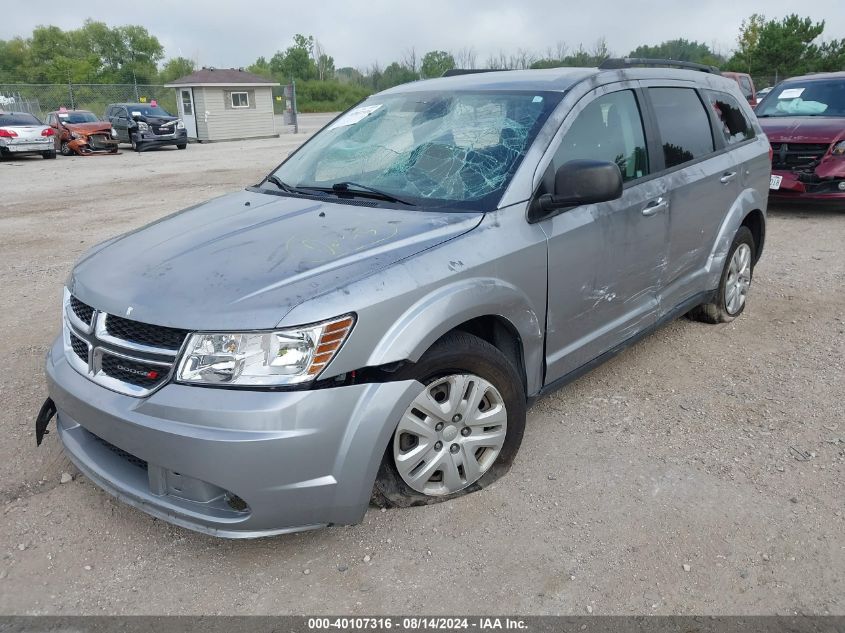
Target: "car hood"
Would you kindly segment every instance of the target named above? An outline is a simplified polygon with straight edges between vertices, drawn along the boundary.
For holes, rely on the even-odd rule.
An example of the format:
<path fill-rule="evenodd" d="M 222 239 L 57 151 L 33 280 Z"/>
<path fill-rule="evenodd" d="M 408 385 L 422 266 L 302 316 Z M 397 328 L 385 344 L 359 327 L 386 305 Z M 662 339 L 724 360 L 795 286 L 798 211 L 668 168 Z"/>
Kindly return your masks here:
<path fill-rule="evenodd" d="M 243 330 L 274 328 L 293 306 L 372 274 L 396 262 L 473 229 L 480 223 L 483 213 L 454 213 L 357 206 L 329 201 L 280 196 L 247 190 L 206 202 L 94 247 L 76 264 L 68 283 L 71 292 L 84 302 L 102 311 L 153 324 L 196 330 Z"/>
<path fill-rule="evenodd" d="M 145 116 L 141 117 L 145 122 L 158 125 L 168 123 L 172 121 L 178 120 L 178 116 Z"/>
<path fill-rule="evenodd" d="M 89 135 L 88 134 L 105 131 L 110 133 L 111 127 L 111 123 L 107 122 L 99 121 L 98 122 L 76 123 L 65 123 L 64 127 L 73 132 Z"/>
<path fill-rule="evenodd" d="M 817 143 L 831 143 L 840 139 L 845 135 L 845 117 L 827 117 L 805 116 L 803 117 L 764 117 L 758 119 L 770 142 Z"/>

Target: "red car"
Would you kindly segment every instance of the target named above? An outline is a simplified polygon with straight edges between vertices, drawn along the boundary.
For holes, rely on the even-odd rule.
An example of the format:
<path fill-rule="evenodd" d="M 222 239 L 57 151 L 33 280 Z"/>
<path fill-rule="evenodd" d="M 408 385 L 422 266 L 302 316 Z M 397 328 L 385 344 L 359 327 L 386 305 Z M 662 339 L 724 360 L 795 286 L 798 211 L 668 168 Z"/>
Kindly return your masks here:
<path fill-rule="evenodd" d="M 751 107 L 754 108 L 758 105 L 758 94 L 754 85 L 753 80 L 749 74 L 738 72 L 725 71 L 720 74 L 726 77 L 732 79 L 737 82 L 743 95 Z"/>
<path fill-rule="evenodd" d="M 757 105 L 756 114 L 770 142 L 772 150 L 772 169 L 770 197 L 773 201 L 806 200 L 836 202 L 845 210 L 845 72 L 815 74 L 793 78 L 779 84 Z"/>
<path fill-rule="evenodd" d="M 118 142 L 112 135 L 112 125 L 107 121 L 103 121 L 90 111 L 82 110 L 69 110 L 62 108 L 47 114 L 46 123 L 55 130 L 56 150 L 65 156 L 79 155 L 84 156 L 99 153 L 116 153 L 118 149 Z"/>

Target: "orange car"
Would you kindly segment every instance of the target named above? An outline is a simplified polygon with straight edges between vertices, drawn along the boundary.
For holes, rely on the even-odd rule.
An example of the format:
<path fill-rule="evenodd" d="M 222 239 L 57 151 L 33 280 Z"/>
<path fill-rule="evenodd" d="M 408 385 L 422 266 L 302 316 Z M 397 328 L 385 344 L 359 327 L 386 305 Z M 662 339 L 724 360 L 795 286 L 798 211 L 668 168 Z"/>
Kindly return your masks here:
<path fill-rule="evenodd" d="M 118 142 L 112 135 L 112 128 L 110 122 L 100 120 L 96 115 L 89 111 L 81 110 L 68 110 L 62 107 L 59 111 L 49 112 L 46 118 L 47 125 L 55 129 L 56 151 L 65 156 L 79 155 L 84 156 L 99 153 L 118 153 Z"/>

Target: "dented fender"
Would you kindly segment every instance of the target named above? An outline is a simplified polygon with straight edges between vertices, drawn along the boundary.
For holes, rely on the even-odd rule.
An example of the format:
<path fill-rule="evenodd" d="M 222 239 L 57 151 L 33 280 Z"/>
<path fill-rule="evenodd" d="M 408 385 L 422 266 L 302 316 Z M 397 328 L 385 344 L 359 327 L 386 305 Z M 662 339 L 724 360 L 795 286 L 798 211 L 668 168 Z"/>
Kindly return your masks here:
<path fill-rule="evenodd" d="M 466 278 L 438 289 L 415 302 L 392 325 L 372 351 L 367 364 L 372 367 L 405 360 L 416 361 L 441 337 L 461 324 L 478 317 L 494 315 L 503 319 L 519 334 L 522 342 L 523 365 L 526 370 L 526 385 L 528 393 L 535 393 L 541 386 L 540 368 L 543 364 L 543 340 L 542 321 L 534 311 L 529 297 L 518 288 L 500 279 L 490 277 Z"/>
<path fill-rule="evenodd" d="M 718 286 L 728 252 L 736 234 L 745 219 L 752 211 L 759 210 L 766 220 L 767 201 L 759 192 L 752 188 L 745 188 L 741 192 L 722 221 L 708 257 L 705 268 L 709 287 L 716 288 Z M 757 254 L 758 260 L 762 252 L 762 247 Z"/>

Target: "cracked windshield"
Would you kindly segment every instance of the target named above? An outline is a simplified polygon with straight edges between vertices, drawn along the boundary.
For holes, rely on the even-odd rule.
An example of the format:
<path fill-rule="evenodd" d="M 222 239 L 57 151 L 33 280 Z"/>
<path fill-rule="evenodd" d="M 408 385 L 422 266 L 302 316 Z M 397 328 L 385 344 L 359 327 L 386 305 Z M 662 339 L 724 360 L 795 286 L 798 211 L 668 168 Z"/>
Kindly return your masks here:
<path fill-rule="evenodd" d="M 277 170 L 273 175 L 287 186 L 300 190 L 319 189 L 345 193 L 370 189 L 408 203 L 483 210 L 494 208 L 538 131 L 562 95 L 555 93 L 484 92 L 442 94 L 411 93 L 370 99 L 339 117 Z"/>

